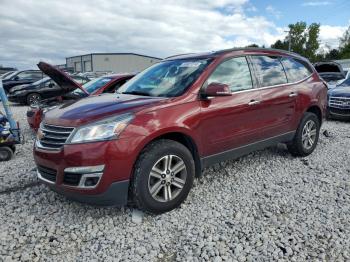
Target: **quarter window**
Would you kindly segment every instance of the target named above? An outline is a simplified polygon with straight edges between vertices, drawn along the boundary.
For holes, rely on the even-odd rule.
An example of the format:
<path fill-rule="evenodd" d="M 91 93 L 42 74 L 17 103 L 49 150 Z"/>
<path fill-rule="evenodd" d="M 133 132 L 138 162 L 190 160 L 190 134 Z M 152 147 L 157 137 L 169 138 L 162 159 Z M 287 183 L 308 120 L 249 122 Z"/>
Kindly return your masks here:
<path fill-rule="evenodd" d="M 227 84 L 230 88 L 232 92 L 250 89 L 252 88 L 252 80 L 250 70 L 247 61 L 245 57 L 238 57 L 225 61 L 219 65 L 207 80 L 207 85 L 214 82 L 216 83 Z"/>
<path fill-rule="evenodd" d="M 288 80 L 289 83 L 297 82 L 307 77 L 312 74 L 312 70 L 311 69 L 305 62 L 298 60 L 297 60 L 290 58 L 282 58 L 281 61 L 285 70 Z"/>
<path fill-rule="evenodd" d="M 278 57 L 262 56 L 252 56 L 252 60 L 254 64 L 257 71 L 257 75 L 261 85 L 261 87 L 265 87 L 284 84 L 287 83 L 287 78 L 281 63 Z"/>

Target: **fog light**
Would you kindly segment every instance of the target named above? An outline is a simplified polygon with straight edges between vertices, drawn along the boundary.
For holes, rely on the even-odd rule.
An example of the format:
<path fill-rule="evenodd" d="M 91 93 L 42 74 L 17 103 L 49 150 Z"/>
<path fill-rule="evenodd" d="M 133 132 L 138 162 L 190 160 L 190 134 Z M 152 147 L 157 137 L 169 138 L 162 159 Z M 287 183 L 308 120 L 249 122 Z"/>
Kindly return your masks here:
<path fill-rule="evenodd" d="M 96 186 L 99 180 L 99 177 L 89 177 L 85 179 L 85 183 L 84 186 L 87 187 L 92 187 Z"/>

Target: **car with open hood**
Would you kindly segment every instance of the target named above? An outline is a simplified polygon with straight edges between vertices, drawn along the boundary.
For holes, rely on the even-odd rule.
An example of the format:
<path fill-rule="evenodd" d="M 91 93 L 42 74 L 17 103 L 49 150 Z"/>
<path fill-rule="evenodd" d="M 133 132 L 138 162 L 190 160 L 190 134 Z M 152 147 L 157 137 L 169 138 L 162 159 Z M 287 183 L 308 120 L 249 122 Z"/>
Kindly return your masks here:
<path fill-rule="evenodd" d="M 67 103 L 86 97 L 93 95 L 98 95 L 104 93 L 114 93 L 117 89 L 134 76 L 134 74 L 126 74 L 128 73 L 121 74 L 107 75 L 90 81 L 84 84 L 83 85 L 77 82 L 76 78 L 82 76 L 71 76 L 57 68 L 45 62 L 40 62 L 38 66 L 42 72 L 49 76 L 51 80 L 59 86 L 59 91 L 54 94 L 50 99 L 46 99 L 30 107 L 27 113 L 27 119 L 30 127 L 36 130 L 39 126 L 42 119 L 47 111 L 57 106 L 63 102 Z"/>
<path fill-rule="evenodd" d="M 316 70 L 324 81 L 327 83 L 329 89 L 334 88 L 338 84 L 345 79 L 346 75 L 341 65 L 335 62 L 331 61 L 326 61 L 328 62 L 318 62 L 314 64 L 314 66 Z"/>
<path fill-rule="evenodd" d="M 318 141 L 320 128 L 325 115 L 327 104 L 327 87 L 308 60 L 294 53 L 275 49 L 239 48 L 213 52 L 175 56 L 165 59 L 141 72 L 118 89 L 117 93 L 92 96 L 67 104 L 61 105 L 47 112 L 38 130 L 33 152 L 39 180 L 55 191 L 71 199 L 96 205 L 120 206 L 131 203 L 141 210 L 153 213 L 162 213 L 176 208 L 185 200 L 191 189 L 195 177 L 200 176 L 203 169 L 216 163 L 241 156 L 278 143 L 285 143 L 293 156 L 307 156 L 315 150 Z"/>
<path fill-rule="evenodd" d="M 71 90 L 65 90 L 53 80 L 49 77 L 46 77 L 31 84 L 19 85 L 10 89 L 8 96 L 9 101 L 17 103 L 26 104 L 31 106 L 36 105 L 42 100 L 43 100 L 60 96 Z M 74 81 L 81 85 L 86 83 L 90 81 L 90 79 L 86 77 L 78 76 L 70 76 Z"/>
<path fill-rule="evenodd" d="M 328 93 L 328 117 L 331 118 L 342 119 L 346 119 L 350 120 L 350 78 L 348 78 L 340 84 L 338 85 L 334 88 L 329 90 Z"/>

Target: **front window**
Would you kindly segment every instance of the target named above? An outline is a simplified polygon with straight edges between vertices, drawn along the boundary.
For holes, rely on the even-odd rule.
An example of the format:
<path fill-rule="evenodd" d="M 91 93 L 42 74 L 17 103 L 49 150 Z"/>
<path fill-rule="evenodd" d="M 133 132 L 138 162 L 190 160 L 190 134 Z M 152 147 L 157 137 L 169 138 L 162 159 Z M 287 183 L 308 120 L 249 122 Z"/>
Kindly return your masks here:
<path fill-rule="evenodd" d="M 118 93 L 160 97 L 173 97 L 182 95 L 197 79 L 211 62 L 213 59 L 200 59 L 185 59 L 173 60 L 161 62 L 152 66 L 140 73 L 130 80 L 119 89 Z"/>
<path fill-rule="evenodd" d="M 113 80 L 113 78 L 107 77 L 100 77 L 102 78 L 98 78 L 86 83 L 86 84 L 83 85 L 83 88 L 90 94 L 94 92 L 105 85 Z M 83 90 L 77 89 L 73 92 L 76 94 L 82 94 L 85 92 L 81 91 Z"/>

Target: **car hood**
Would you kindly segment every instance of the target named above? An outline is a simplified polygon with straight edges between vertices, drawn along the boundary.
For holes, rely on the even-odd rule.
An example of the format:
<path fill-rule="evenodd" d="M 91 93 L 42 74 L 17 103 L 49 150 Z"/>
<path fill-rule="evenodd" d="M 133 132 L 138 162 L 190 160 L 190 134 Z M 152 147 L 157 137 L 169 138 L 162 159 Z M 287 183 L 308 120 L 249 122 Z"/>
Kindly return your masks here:
<path fill-rule="evenodd" d="M 348 97 L 350 97 L 350 86 L 338 86 L 334 88 L 329 90 L 328 93 L 331 96 Z"/>
<path fill-rule="evenodd" d="M 44 120 L 45 123 L 59 126 L 78 126 L 92 122 L 115 115 L 120 114 L 139 111 L 147 107 L 160 103 L 169 98 L 150 97 L 131 95 L 104 94 L 97 96 L 92 96 L 76 101 L 74 101 L 61 105 L 54 109 L 47 112 Z"/>
<path fill-rule="evenodd" d="M 69 93 L 78 88 L 82 90 L 85 93 L 87 93 L 81 85 L 72 79 L 69 75 L 55 67 L 47 63 L 43 62 L 39 62 L 37 66 L 42 72 L 48 76 L 62 88 L 62 95 Z"/>

